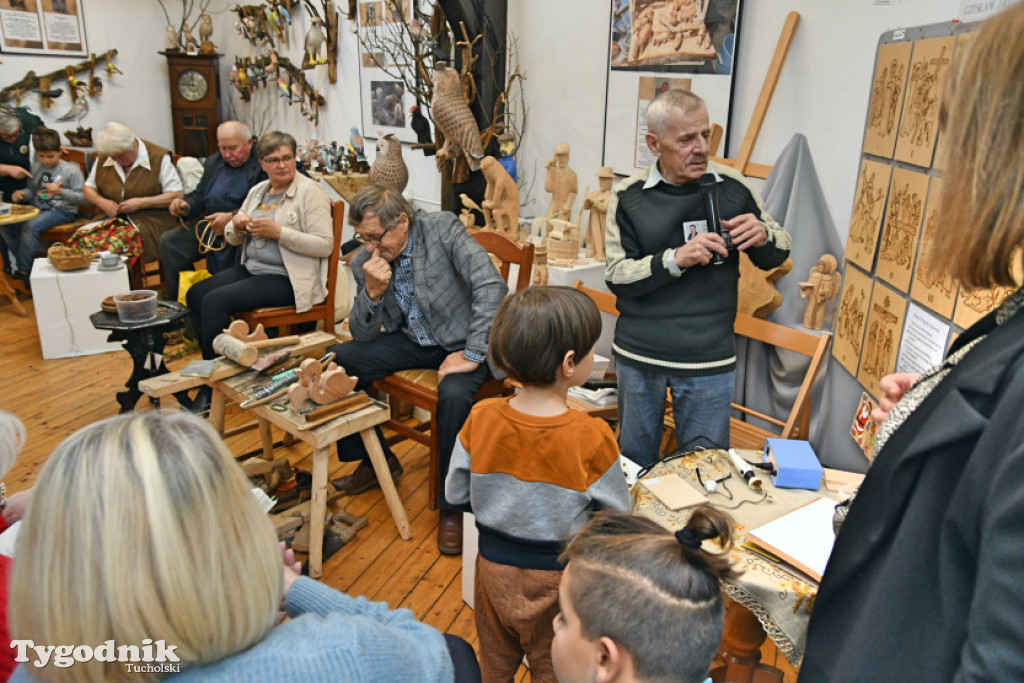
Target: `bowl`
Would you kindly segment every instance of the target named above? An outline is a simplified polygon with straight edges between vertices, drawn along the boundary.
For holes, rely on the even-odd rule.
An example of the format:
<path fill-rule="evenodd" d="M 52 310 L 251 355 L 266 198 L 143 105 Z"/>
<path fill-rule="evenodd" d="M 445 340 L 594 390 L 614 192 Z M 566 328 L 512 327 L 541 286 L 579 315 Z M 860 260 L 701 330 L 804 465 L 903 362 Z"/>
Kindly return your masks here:
<path fill-rule="evenodd" d="M 588 378 L 589 381 L 597 381 L 603 379 L 610 363 L 610 359 L 599 354 L 594 353 L 594 366 Z"/>
<path fill-rule="evenodd" d="M 152 290 L 134 290 L 128 293 L 115 295 L 114 299 L 119 320 L 125 323 L 134 323 L 143 322 L 154 319 L 157 315 L 157 292 Z"/>

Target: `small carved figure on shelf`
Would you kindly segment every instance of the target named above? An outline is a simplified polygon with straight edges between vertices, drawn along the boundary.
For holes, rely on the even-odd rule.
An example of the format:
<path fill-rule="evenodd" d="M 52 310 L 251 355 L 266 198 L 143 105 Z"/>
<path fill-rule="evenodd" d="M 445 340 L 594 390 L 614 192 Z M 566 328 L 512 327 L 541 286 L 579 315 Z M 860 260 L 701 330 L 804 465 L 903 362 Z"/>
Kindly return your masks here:
<path fill-rule="evenodd" d="M 464 96 L 458 72 L 448 67 L 445 62 L 438 62 L 434 72 L 433 83 L 434 89 L 431 107 L 435 125 L 439 128 L 445 139 L 444 144 L 437 154 L 441 159 L 463 152 L 471 170 L 479 170 L 484 154 L 477 125 Z"/>
<path fill-rule="evenodd" d="M 371 183 L 393 187 L 400 192 L 404 191 L 409 179 L 409 172 L 402 156 L 402 145 L 396 135 L 390 133 L 386 135 L 378 130 L 378 148 L 376 157 L 369 173 Z"/>
<path fill-rule="evenodd" d="M 173 25 L 167 23 L 166 30 L 166 36 L 167 42 L 166 51 L 173 52 L 183 51 L 176 31 Z"/>
<path fill-rule="evenodd" d="M 459 219 L 463 224 L 467 231 L 473 230 L 477 229 L 475 223 L 476 218 L 474 212 L 478 212 L 483 213 L 482 208 L 466 194 L 462 193 L 460 197 L 463 208 L 460 214 Z"/>
<path fill-rule="evenodd" d="M 531 282 L 531 286 L 546 286 L 548 282 L 547 249 L 545 245 L 539 245 L 535 247 L 533 272 Z"/>
<path fill-rule="evenodd" d="M 576 264 L 579 259 L 579 230 L 577 225 L 565 220 L 554 218 L 549 218 L 547 227 L 548 235 L 546 242 L 548 256 L 547 263 L 551 265 L 570 268 Z"/>
<path fill-rule="evenodd" d="M 571 217 L 572 208 L 578 193 L 578 179 L 576 174 L 569 166 L 569 144 L 561 143 L 555 147 L 554 157 L 546 162 L 545 191 L 552 194 L 552 199 L 547 214 L 548 218 L 556 218 L 568 221 Z"/>
<path fill-rule="evenodd" d="M 799 283 L 801 296 L 807 300 L 803 321 L 803 326 L 808 329 L 815 330 L 822 329 L 825 316 L 826 303 L 837 297 L 840 291 L 841 281 L 841 275 L 835 271 L 837 263 L 835 257 L 830 254 L 824 254 L 819 260 L 818 264 L 810 269 L 808 281 Z"/>
<path fill-rule="evenodd" d="M 312 358 L 306 358 L 295 371 L 300 380 L 289 388 L 288 397 L 293 410 L 297 411 L 304 401 L 308 399 L 319 405 L 324 405 L 338 400 L 344 397 L 352 391 L 358 381 L 358 377 L 349 376 L 343 368 L 331 362 L 326 369 L 322 369 L 319 360 Z"/>
<path fill-rule="evenodd" d="M 485 220 L 485 228 L 493 228 L 498 232 L 512 239 L 516 239 L 518 228 L 519 192 L 516 183 L 494 157 L 486 156 L 481 163 L 481 169 L 487 182 L 482 208 Z"/>
<path fill-rule="evenodd" d="M 599 181 L 599 189 L 585 198 L 582 209 L 590 209 L 588 224 L 586 234 L 587 248 L 586 255 L 599 261 L 605 261 L 604 240 L 606 218 L 614 176 L 612 167 L 602 167 L 597 174 Z"/>

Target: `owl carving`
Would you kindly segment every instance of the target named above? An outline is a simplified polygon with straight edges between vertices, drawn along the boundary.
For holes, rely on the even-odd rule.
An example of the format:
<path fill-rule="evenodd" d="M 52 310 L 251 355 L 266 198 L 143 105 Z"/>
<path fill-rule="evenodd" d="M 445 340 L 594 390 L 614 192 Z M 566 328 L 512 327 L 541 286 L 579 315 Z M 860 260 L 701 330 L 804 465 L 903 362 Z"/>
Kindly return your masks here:
<path fill-rule="evenodd" d="M 471 169 L 475 171 L 480 169 L 483 152 L 479 131 L 473 116 L 462 92 L 459 75 L 454 69 L 448 68 L 444 62 L 438 62 L 433 76 L 433 96 L 431 107 L 435 124 L 441 131 L 446 141 L 437 155 L 442 157 L 461 152 L 465 155 Z"/>
<path fill-rule="evenodd" d="M 382 185 L 394 188 L 401 192 L 405 190 L 409 177 L 409 173 L 402 156 L 402 146 L 395 134 L 384 135 L 378 130 L 378 149 L 376 157 L 369 174 L 369 179 L 371 183 Z"/>

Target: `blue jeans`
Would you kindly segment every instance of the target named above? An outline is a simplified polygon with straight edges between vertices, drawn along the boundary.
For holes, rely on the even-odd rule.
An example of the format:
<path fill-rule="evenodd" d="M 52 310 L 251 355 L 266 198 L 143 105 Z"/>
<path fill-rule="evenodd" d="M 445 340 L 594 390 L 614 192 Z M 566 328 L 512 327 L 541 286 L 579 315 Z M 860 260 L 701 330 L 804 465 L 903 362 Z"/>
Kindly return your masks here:
<path fill-rule="evenodd" d="M 0 228 L 3 244 L 4 260 L 7 261 L 7 250 L 9 249 L 14 253 L 16 261 L 15 269 L 25 272 L 30 271 L 39 246 L 39 235 L 50 228 L 74 221 L 74 214 L 69 211 L 62 209 L 49 210 L 44 209 L 34 218 L 24 222 Z"/>
<path fill-rule="evenodd" d="M 676 438 L 679 449 L 691 450 L 698 446 L 728 448 L 730 405 L 733 388 L 733 371 L 709 376 L 695 377 L 678 377 L 659 371 L 641 369 L 618 362 L 616 369 L 617 375 L 621 452 L 639 465 L 644 466 L 657 462 L 664 420 L 666 389 L 671 389 L 673 415 L 676 426 Z"/>

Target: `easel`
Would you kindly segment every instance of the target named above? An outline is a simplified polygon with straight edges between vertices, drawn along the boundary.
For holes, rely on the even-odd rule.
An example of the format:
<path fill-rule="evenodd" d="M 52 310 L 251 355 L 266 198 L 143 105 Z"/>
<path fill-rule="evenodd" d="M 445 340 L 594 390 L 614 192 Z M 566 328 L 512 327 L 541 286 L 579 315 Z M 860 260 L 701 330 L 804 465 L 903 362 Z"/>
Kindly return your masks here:
<path fill-rule="evenodd" d="M 739 152 L 738 156 L 735 160 L 715 156 L 722 137 L 722 128 L 716 124 L 712 127 L 712 140 L 711 149 L 713 161 L 730 166 L 747 176 L 766 179 L 771 171 L 771 166 L 751 163 L 750 159 L 770 103 L 799 21 L 799 12 L 793 11 L 787 15 L 777 46 Z"/>

